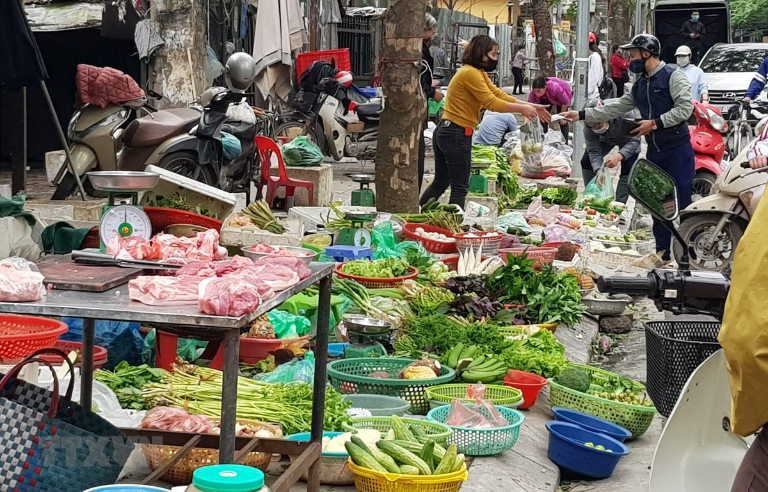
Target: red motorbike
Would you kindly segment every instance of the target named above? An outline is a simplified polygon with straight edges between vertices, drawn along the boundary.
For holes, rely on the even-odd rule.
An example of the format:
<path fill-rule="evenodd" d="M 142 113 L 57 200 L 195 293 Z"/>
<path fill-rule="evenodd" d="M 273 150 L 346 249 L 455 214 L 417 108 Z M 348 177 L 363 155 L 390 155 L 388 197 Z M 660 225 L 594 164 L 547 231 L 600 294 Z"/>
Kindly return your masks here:
<path fill-rule="evenodd" d="M 718 108 L 708 103 L 702 103 L 694 101 L 694 110 L 693 115 L 697 121 L 696 126 L 689 126 L 691 140 L 695 155 L 695 175 L 692 190 L 694 200 L 711 195 L 713 186 L 717 178 L 728 166 L 730 162 L 722 160 L 727 148 L 722 134 L 727 131 L 727 123 Z"/>

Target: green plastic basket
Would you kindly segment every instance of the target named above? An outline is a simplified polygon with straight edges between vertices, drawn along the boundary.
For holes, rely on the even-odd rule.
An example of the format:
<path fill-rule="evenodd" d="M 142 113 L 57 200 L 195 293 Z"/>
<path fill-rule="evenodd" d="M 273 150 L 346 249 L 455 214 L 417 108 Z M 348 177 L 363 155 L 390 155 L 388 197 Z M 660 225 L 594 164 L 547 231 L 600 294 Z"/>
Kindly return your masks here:
<path fill-rule="evenodd" d="M 426 389 L 426 397 L 430 404 L 431 409 L 450 404 L 455 399 L 460 399 L 462 402 L 474 404 L 476 400 L 466 398 L 468 388 L 471 384 L 449 384 L 434 386 Z M 485 400 L 495 405 L 510 408 L 515 408 L 523 403 L 522 393 L 519 389 L 500 385 L 486 385 Z"/>
<path fill-rule="evenodd" d="M 384 416 L 388 417 L 394 415 L 402 417 L 410 408 L 410 402 L 401 398 L 375 394 L 349 394 L 344 396 L 345 400 L 352 402 L 354 408 L 364 408 L 371 412 L 371 416 Z"/>
<path fill-rule="evenodd" d="M 512 448 L 518 440 L 520 429 L 525 419 L 522 413 L 516 410 L 498 406 L 494 406 L 509 423 L 508 426 L 486 429 L 476 429 L 447 425 L 454 431 L 449 440 L 449 444 L 456 444 L 459 453 L 471 456 L 489 456 L 499 454 Z M 430 411 L 427 416 L 428 421 L 443 423 L 449 418 L 450 406 L 441 406 Z M 478 411 L 489 418 L 488 410 L 480 406 Z"/>
<path fill-rule="evenodd" d="M 655 407 L 638 406 L 616 401 L 610 400 L 580 392 L 563 386 L 550 379 L 550 406 L 555 407 L 563 407 L 583 412 L 609 421 L 630 431 L 633 439 L 640 437 L 647 431 L 651 424 L 656 411 Z M 612 373 L 595 367 L 574 364 L 574 366 L 582 368 L 589 372 L 592 378 L 593 386 L 598 386 L 602 383 L 607 382 L 609 377 L 616 375 Z M 646 386 L 634 381 L 636 391 L 644 391 Z"/>
<path fill-rule="evenodd" d="M 453 432 L 451 428 L 444 424 L 421 419 L 400 418 L 406 425 L 419 427 L 423 432 L 438 444 L 442 445 L 446 445 Z M 375 429 L 382 433 L 382 438 L 391 428 L 391 417 L 353 417 L 350 424 L 342 424 L 343 429 L 350 432 L 360 429 Z"/>
<path fill-rule="evenodd" d="M 416 361 L 412 359 L 390 358 L 350 358 L 331 362 L 328 366 L 328 378 L 331 385 L 343 394 L 376 394 L 399 397 L 411 403 L 410 413 L 417 415 L 425 415 L 429 410 L 429 403 L 425 396 L 425 388 L 451 382 L 455 377 L 454 370 L 442 365 L 442 375 L 432 379 L 398 379 L 399 372 L 408 365 Z M 392 379 L 383 379 L 367 377 L 371 372 L 387 372 Z"/>

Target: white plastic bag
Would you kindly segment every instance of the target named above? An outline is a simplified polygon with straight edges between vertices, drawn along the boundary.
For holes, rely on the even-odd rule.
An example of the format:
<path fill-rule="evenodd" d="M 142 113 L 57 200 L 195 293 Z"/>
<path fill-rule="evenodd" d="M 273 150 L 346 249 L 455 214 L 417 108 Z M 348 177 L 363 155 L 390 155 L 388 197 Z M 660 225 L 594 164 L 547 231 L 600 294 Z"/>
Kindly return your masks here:
<path fill-rule="evenodd" d="M 226 115 L 229 120 L 241 121 L 245 123 L 252 124 L 256 124 L 256 117 L 253 110 L 247 102 L 232 103 L 228 108 Z"/>
<path fill-rule="evenodd" d="M 47 293 L 43 284 L 44 276 L 40 273 L 35 264 L 23 258 L 12 257 L 4 260 L 0 261 L 0 301 L 5 302 L 30 302 L 40 300 Z"/>

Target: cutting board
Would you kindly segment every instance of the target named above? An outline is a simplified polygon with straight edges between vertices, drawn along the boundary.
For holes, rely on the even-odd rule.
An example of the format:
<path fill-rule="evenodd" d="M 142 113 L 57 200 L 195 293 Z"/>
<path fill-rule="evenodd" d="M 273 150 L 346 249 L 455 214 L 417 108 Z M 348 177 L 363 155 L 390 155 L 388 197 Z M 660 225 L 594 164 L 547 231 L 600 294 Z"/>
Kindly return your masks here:
<path fill-rule="evenodd" d="M 53 284 L 54 289 L 93 292 L 103 292 L 126 283 L 130 280 L 142 274 L 144 270 L 140 269 L 104 266 L 95 266 L 79 264 L 73 262 L 70 255 L 51 255 L 42 258 L 35 263 L 45 278 L 44 285 Z"/>

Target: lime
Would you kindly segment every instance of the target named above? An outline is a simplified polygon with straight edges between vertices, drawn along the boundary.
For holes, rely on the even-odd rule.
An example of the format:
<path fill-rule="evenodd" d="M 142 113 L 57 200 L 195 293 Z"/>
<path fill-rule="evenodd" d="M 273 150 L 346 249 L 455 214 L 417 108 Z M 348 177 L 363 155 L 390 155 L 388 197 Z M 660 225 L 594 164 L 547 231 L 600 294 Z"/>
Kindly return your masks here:
<path fill-rule="evenodd" d="M 605 447 L 601 445 L 597 445 L 596 447 L 595 445 L 595 449 L 603 451 L 607 450 L 606 449 Z"/>
<path fill-rule="evenodd" d="M 609 453 L 610 453 L 614 452 L 610 449 L 606 449 L 605 451 Z"/>
<path fill-rule="evenodd" d="M 585 443 L 585 446 L 592 448 L 596 448 L 595 447 L 594 443 L 590 442 L 586 442 L 588 443 Z"/>

